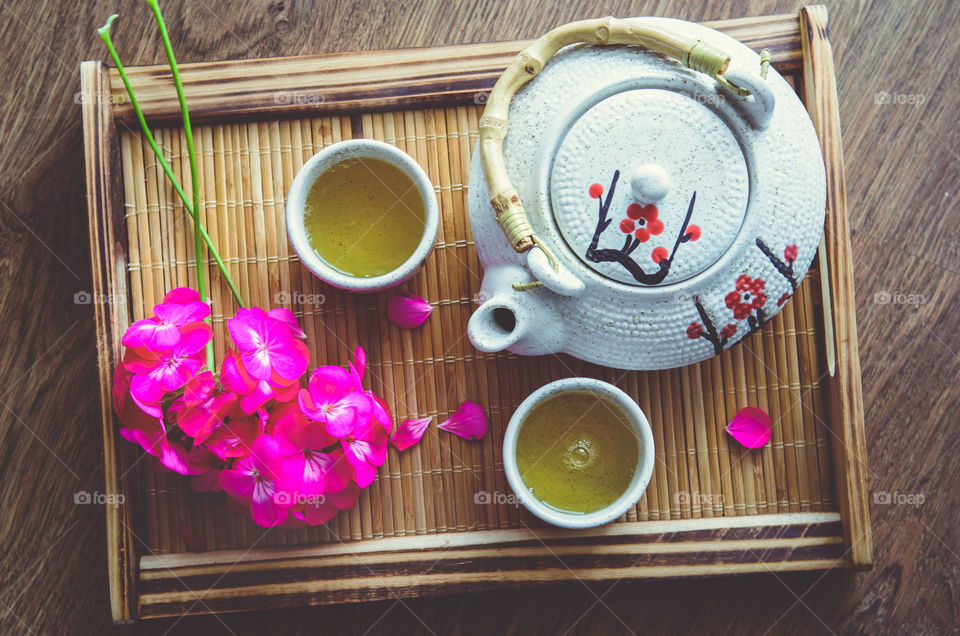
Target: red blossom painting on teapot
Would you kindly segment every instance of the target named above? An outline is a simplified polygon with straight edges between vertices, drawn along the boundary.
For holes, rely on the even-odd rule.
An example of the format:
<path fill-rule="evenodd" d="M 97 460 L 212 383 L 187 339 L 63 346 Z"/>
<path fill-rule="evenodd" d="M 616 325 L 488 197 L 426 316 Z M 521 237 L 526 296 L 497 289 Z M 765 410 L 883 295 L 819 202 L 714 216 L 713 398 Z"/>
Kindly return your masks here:
<path fill-rule="evenodd" d="M 594 263 L 615 262 L 625 268 L 635 280 L 644 285 L 656 285 L 662 282 L 668 275 L 675 256 L 681 244 L 698 241 L 702 233 L 700 227 L 690 222 L 694 209 L 696 193 L 692 194 L 688 209 L 678 233 L 671 252 L 662 246 L 655 247 L 647 254 L 653 265 L 645 264 L 645 258 L 637 250 L 640 245 L 649 241 L 651 237 L 663 234 L 667 228 L 659 216 L 659 209 L 653 202 L 645 205 L 630 203 L 625 209 L 619 223 L 619 230 L 624 236 L 623 247 L 616 249 L 598 247 L 601 235 L 614 220 L 610 209 L 613 201 L 613 197 L 620 174 L 619 170 L 614 173 L 609 189 L 604 197 L 604 187 L 599 183 L 593 183 L 587 189 L 590 197 L 598 200 L 598 215 L 593 237 L 584 255 L 586 259 Z"/>
<path fill-rule="evenodd" d="M 618 227 L 625 243 L 619 249 L 598 247 L 601 235 L 616 218 L 611 213 L 614 192 L 621 172 L 616 170 L 608 190 L 599 183 L 593 183 L 587 189 L 589 196 L 598 201 L 597 221 L 592 239 L 584 255 L 587 260 L 595 263 L 610 262 L 617 263 L 627 270 L 635 280 L 644 285 L 657 285 L 666 278 L 681 245 L 698 241 L 702 234 L 701 227 L 690 222 L 695 210 L 696 192 L 692 193 L 683 222 L 676 232 L 672 251 L 663 246 L 654 247 L 649 253 L 650 265 L 639 255 L 638 248 L 655 236 L 659 236 L 670 230 L 659 217 L 659 208 L 653 203 L 630 203 L 623 212 Z M 761 327 L 769 318 L 764 308 L 768 302 L 766 281 L 759 275 L 742 274 L 731 283 L 730 291 L 724 296 L 723 305 L 731 313 L 715 321 L 708 313 L 699 294 L 692 297 L 700 320 L 689 323 L 685 335 L 692 340 L 703 338 L 713 345 L 715 352 L 719 354 L 741 329 L 737 323 L 747 321 L 745 337 Z M 760 237 L 754 242 L 777 272 L 790 284 L 791 292 L 784 293 L 775 301 L 778 307 L 783 305 L 798 285 L 794 271 L 794 264 L 798 256 L 797 244 L 787 244 L 780 259 Z"/>
<path fill-rule="evenodd" d="M 763 278 L 743 274 L 736 279 L 733 290 L 724 296 L 724 305 L 732 314 L 733 322 L 727 324 L 718 331 L 716 327 L 716 321 L 711 319 L 699 296 L 694 296 L 693 301 L 701 320 L 689 324 L 686 330 L 687 337 L 693 340 L 703 338 L 712 344 L 716 353 L 721 353 L 730 340 L 739 331 L 736 322 L 746 320 L 749 335 L 761 327 L 768 318 L 763 309 L 767 302 L 766 283 Z M 784 248 L 783 259 L 778 258 L 761 238 L 757 238 L 755 243 L 781 276 L 790 284 L 792 292 L 796 290 L 798 284 L 794 272 L 794 264 L 798 255 L 798 248 L 796 244 L 789 244 Z M 788 292 L 781 295 L 776 302 L 777 307 L 782 306 L 792 293 Z"/>

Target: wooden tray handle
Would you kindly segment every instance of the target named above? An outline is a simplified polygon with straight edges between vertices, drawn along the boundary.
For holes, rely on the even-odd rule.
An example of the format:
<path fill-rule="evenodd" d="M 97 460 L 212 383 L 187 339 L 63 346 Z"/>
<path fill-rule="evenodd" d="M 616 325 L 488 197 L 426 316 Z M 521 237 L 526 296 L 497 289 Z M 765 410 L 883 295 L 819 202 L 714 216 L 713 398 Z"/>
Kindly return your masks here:
<path fill-rule="evenodd" d="M 574 43 L 619 45 L 626 44 L 637 45 L 675 59 L 691 69 L 708 74 L 730 88 L 737 90 L 722 77 L 732 58 L 725 52 L 698 39 L 677 34 L 663 28 L 638 24 L 626 20 L 607 17 L 569 23 L 552 30 L 520 52 L 499 78 L 489 95 L 485 109 L 479 123 L 480 156 L 492 204 L 500 226 L 515 252 L 526 252 L 538 241 L 528 220 L 521 201 L 507 174 L 501 146 L 508 130 L 508 110 L 512 98 L 521 87 L 535 77 L 560 49 Z"/>

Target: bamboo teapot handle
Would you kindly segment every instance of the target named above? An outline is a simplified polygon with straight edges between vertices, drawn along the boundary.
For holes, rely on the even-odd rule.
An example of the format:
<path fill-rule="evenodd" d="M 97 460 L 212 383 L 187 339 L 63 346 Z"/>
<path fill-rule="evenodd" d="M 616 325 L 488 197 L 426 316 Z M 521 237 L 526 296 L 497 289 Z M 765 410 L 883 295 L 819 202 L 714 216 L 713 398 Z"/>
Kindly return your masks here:
<path fill-rule="evenodd" d="M 500 226 L 514 250 L 519 253 L 526 252 L 536 244 L 543 249 L 556 269 L 555 257 L 538 239 L 529 223 L 521 201 L 506 172 L 502 147 L 508 128 L 508 110 L 513 97 L 521 87 L 535 77 L 561 48 L 575 43 L 598 44 L 628 44 L 637 45 L 675 59 L 687 67 L 710 75 L 728 90 L 740 95 L 750 94 L 724 78 L 732 57 L 714 46 L 692 37 L 681 35 L 660 27 L 641 25 L 625 20 L 607 17 L 568 23 L 548 32 L 517 55 L 498 80 L 489 95 L 485 109 L 479 123 L 480 156 L 493 208 Z"/>

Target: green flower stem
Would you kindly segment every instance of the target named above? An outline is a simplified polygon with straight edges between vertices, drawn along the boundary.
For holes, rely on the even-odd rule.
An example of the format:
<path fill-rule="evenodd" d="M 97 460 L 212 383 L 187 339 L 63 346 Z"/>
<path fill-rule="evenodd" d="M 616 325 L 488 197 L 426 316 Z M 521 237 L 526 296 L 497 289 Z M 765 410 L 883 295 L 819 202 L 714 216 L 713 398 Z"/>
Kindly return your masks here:
<path fill-rule="evenodd" d="M 158 146 L 146 122 L 145 118 L 136 98 L 128 78 L 110 37 L 109 31 L 111 24 L 118 15 L 114 14 L 109 18 L 104 26 L 99 29 L 98 33 L 103 40 L 125 87 L 145 137 L 150 145 L 166 175 L 172 184 L 187 211 L 194 220 L 196 228 L 199 223 L 199 218 L 191 202 L 186 195 Z M 238 288 L 232 279 L 226 266 L 208 234 L 201 224 L 199 228 L 199 234 L 214 259 L 240 307 L 245 306 Z M 192 147 L 192 136 L 188 136 L 189 142 Z M 200 258 L 196 261 L 199 272 Z"/>
<path fill-rule="evenodd" d="M 180 106 L 188 152 L 192 191 L 192 206 L 194 210 L 194 229 L 197 278 L 199 295 L 203 298 L 207 298 L 203 267 L 201 265 L 203 258 L 203 242 L 200 234 L 201 222 L 199 213 L 200 207 L 200 200 L 197 163 L 195 148 L 189 114 L 178 69 L 167 30 L 157 0 L 146 0 L 153 12 L 157 23 L 168 59 Z M 207 345 L 206 351 L 207 357 L 207 367 L 213 371 L 214 365 L 214 356 L 212 339 Z"/>

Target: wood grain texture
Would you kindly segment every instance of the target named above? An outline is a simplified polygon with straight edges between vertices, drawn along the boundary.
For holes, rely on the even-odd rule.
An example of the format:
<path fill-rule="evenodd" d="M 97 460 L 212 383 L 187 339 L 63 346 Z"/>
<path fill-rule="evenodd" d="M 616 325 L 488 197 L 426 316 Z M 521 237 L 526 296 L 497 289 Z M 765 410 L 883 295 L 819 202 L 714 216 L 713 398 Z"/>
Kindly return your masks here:
<path fill-rule="evenodd" d="M 249 118 L 264 114 L 288 116 L 391 108 L 400 97 L 408 107 L 449 104 L 488 90 L 518 53 L 531 44 L 529 40 L 501 42 L 485 42 L 427 49 L 399 47 L 395 50 L 231 61 L 180 64 L 181 79 L 193 120 L 201 121 Z M 746 18 L 722 22 L 723 31 L 755 48 L 770 47 L 773 64 L 784 73 L 798 70 L 800 61 L 794 13 L 771 18 Z M 169 123 L 179 119 L 179 105 L 168 65 L 128 68 L 128 76 L 144 115 L 152 122 Z M 123 122 L 136 122 L 136 116 L 118 72 L 110 72 L 115 116 Z"/>
<path fill-rule="evenodd" d="M 489 588 L 492 583 L 507 588 L 571 581 L 617 581 L 633 578 L 661 579 L 688 576 L 716 576 L 771 571 L 776 573 L 843 567 L 845 553 L 838 513 L 798 513 L 723 520 L 714 519 L 628 523 L 573 534 L 556 529 L 525 527 L 521 529 L 388 538 L 324 548 L 255 549 L 220 553 L 214 561 L 202 554 L 172 554 L 145 558 L 141 564 L 138 609 L 141 618 L 151 618 L 196 613 L 199 599 L 205 611 L 230 612 L 305 604 L 312 605 L 390 599 L 399 594 L 409 597 Z"/>
<path fill-rule="evenodd" d="M 954 630 L 960 607 L 960 539 L 955 530 L 960 499 L 959 358 L 954 334 L 960 331 L 960 228 L 957 224 L 956 182 L 960 166 L 958 65 L 960 44 L 951 32 L 960 19 L 960 6 L 949 0 L 929 2 L 830 2 L 829 7 L 845 153 L 868 445 L 870 493 L 924 494 L 923 505 L 872 505 L 875 569 L 863 574 L 759 575 L 720 580 L 562 585 L 434 599 L 397 598 L 370 604 L 164 620 L 138 627 L 137 633 L 315 633 L 318 629 L 336 633 L 614 633 L 680 631 L 696 633 L 942 633 Z M 111 630 L 102 507 L 73 505 L 74 492 L 104 490 L 93 307 L 72 302 L 76 293 L 93 289 L 90 277 L 77 61 L 105 57 L 94 31 L 114 10 L 122 13 L 114 31 L 121 54 L 129 64 L 162 64 L 163 52 L 146 8 L 134 2 L 90 2 L 81 11 L 60 2 L 6 2 L 0 6 L 0 36 L 7 50 L 18 52 L 0 71 L 6 110 L 0 126 L 0 259 L 4 280 L 0 310 L 4 362 L 0 438 L 3 507 L 0 632 L 14 633 L 106 633 Z M 796 11 L 797 3 L 787 1 L 675 3 L 661 1 L 521 3 L 479 2 L 260 2 L 224 4 L 168 1 L 163 3 L 179 59 L 192 62 L 533 38 L 562 22 L 603 15 L 660 15 L 699 20 Z M 892 102 L 893 95 L 915 96 L 913 102 Z M 894 303 L 893 293 L 914 296 Z"/>
<path fill-rule="evenodd" d="M 826 8 L 822 6 L 804 7 L 800 15 L 804 59 L 803 72 L 805 100 L 824 152 L 827 175 L 827 215 L 821 249 L 825 249 L 829 285 L 821 292 L 832 297 L 834 350 L 837 356 L 835 374 L 826 384 L 830 406 L 828 430 L 832 433 L 831 445 L 837 497 L 843 520 L 849 561 L 856 568 L 871 566 L 873 548 L 870 524 L 861 378 L 861 369 L 857 337 L 856 314 L 848 309 L 855 306 L 853 261 L 847 205 L 842 146 L 833 55 L 829 40 Z"/>
<path fill-rule="evenodd" d="M 88 62 L 81 65 L 81 92 L 83 96 L 84 142 L 88 200 L 91 208 L 111 211 L 90 224 L 90 245 L 94 276 L 91 296 L 101 300 L 94 305 L 95 313 L 100 390 L 105 470 L 105 493 L 127 493 L 136 488 L 126 467 L 134 462 L 130 447 L 119 435 L 109 404 L 113 402 L 107 378 L 111 377 L 121 354 L 118 340 L 128 326 L 127 293 L 126 233 L 114 231 L 123 224 L 118 132 L 113 118 L 107 66 L 98 62 Z M 111 597 L 111 609 L 116 622 L 133 619 L 136 603 L 137 557 L 131 529 L 134 525 L 131 499 L 106 507 L 107 550 Z"/>

